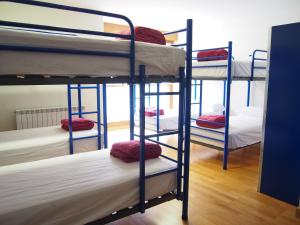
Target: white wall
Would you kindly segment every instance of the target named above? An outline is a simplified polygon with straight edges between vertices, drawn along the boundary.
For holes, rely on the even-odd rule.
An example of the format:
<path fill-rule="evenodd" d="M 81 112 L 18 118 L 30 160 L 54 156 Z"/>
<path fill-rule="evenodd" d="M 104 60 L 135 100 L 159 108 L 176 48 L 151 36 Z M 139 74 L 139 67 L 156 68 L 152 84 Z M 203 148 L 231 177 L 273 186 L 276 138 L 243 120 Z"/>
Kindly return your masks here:
<path fill-rule="evenodd" d="M 233 41 L 233 49 L 235 57 L 241 59 L 247 59 L 249 54 L 256 48 L 266 49 L 268 40 L 268 31 L 271 26 L 275 25 L 300 21 L 300 0 L 254 0 L 250 1 L 232 0 L 222 1 L 224 0 L 188 0 L 184 1 L 180 0 L 154 0 L 150 1 L 130 0 L 123 1 L 115 0 L 104 1 L 92 0 L 60 0 L 51 2 L 73 5 L 81 7 L 102 10 L 126 15 L 133 21 L 134 25 L 141 25 L 155 28 L 163 30 L 172 30 L 184 27 L 187 18 L 192 18 L 194 21 L 194 48 L 206 48 L 222 46 L 226 44 L 229 40 Z M 0 19 L 6 18 L 17 21 L 30 22 L 39 22 L 43 24 L 54 25 L 60 25 L 70 27 L 79 27 L 87 29 L 102 29 L 102 19 L 94 16 L 81 16 L 76 13 L 50 13 L 47 9 L 39 10 L 33 10 L 29 8 L 21 8 L 19 5 L 12 8 L 3 3 L 0 3 Z M 67 102 L 61 99 L 66 99 L 65 91 L 65 87 L 55 87 L 55 90 L 49 87 L 38 88 L 30 87 L 23 87 L 18 93 L 31 99 L 28 106 L 33 107 L 43 107 L 59 105 Z M 13 109 L 22 103 L 22 107 L 27 108 L 23 98 L 19 98 L 14 94 L 17 87 L 8 87 L 6 88 L 0 87 L 0 105 L 9 103 L 11 106 L 1 110 L 0 130 L 14 129 L 13 118 Z M 233 84 L 232 90 L 233 96 L 232 106 L 235 108 L 245 105 L 246 97 L 246 83 L 242 84 Z M 212 102 L 210 99 L 221 99 L 222 91 L 222 85 L 207 84 L 207 92 L 204 106 L 209 112 Z M 264 90 L 263 82 L 254 84 L 254 89 L 252 103 L 256 105 L 262 105 Z M 108 95 L 112 100 L 118 98 L 125 108 L 129 101 L 127 92 L 123 89 L 118 93 L 114 92 Z M 119 113 L 122 109 L 114 108 L 109 105 L 111 114 L 109 114 L 109 118 L 116 118 L 116 120 L 123 120 L 125 113 Z M 10 90 L 11 96 L 7 95 L 7 90 Z M 104 18 L 104 21 L 111 21 L 110 19 Z M 30 92 L 33 90 L 36 90 L 31 96 Z M 53 96 L 58 96 L 58 92 L 60 97 L 51 98 Z M 91 96 L 89 101 L 94 102 Z M 111 97 L 114 93 L 115 97 Z M 39 96 L 46 96 L 42 98 Z"/>
<path fill-rule="evenodd" d="M 14 111 L 17 109 L 62 106 L 67 106 L 66 85 L 61 85 L 55 86 L 14 86 L 0 87 L 0 102 L 1 108 L 0 127 L 0 131 L 11 130 L 16 128 Z M 0 20 L 4 20 L 20 22 L 25 22 L 39 24 L 74 28 L 94 30 L 103 30 L 103 21 L 102 17 L 71 12 L 65 12 L 43 8 L 26 6 L 19 4 L 0 3 Z M 91 0 L 82 1 L 76 0 L 62 0 L 58 1 L 50 1 L 53 3 L 58 3 L 88 8 L 93 8 L 95 1 Z M 87 110 L 92 110 L 96 109 L 96 96 L 94 91 L 86 91 L 90 93 L 83 94 L 83 104 Z M 74 105 L 78 104 L 75 95 L 74 95 Z"/>
<path fill-rule="evenodd" d="M 233 54 L 236 59 L 248 59 L 254 49 L 267 49 L 268 43 L 268 34 L 270 26 L 300 21 L 300 0 L 254 0 L 250 1 L 232 0 L 222 1 L 224 0 L 188 0 L 184 1 L 178 0 L 173 0 L 163 1 L 157 0 L 149 1 L 131 0 L 125 1 L 111 0 L 109 1 L 102 1 L 96 6 L 100 9 L 120 13 L 126 15 L 133 21 L 134 25 L 140 25 L 152 27 L 164 30 L 172 30 L 184 27 L 186 18 L 193 18 L 194 32 L 193 41 L 194 49 L 199 49 L 225 46 L 229 40 L 233 41 Z M 218 84 L 214 85 L 213 82 L 205 82 L 204 105 L 204 111 L 211 111 L 211 105 L 222 98 L 222 84 Z M 233 82 L 232 89 L 232 99 L 231 103 L 233 109 L 239 108 L 246 105 L 246 101 L 247 87 L 246 82 Z M 255 82 L 253 85 L 253 90 L 251 94 L 251 104 L 257 106 L 263 106 L 264 88 L 264 82 Z"/>

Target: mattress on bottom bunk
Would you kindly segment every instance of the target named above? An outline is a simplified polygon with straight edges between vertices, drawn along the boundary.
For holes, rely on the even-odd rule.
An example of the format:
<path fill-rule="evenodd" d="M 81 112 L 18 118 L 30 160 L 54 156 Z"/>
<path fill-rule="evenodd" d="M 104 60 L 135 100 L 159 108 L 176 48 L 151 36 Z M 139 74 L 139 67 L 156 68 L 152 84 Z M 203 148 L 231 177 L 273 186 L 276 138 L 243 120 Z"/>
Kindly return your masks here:
<path fill-rule="evenodd" d="M 159 116 L 160 122 L 159 120 L 160 130 L 177 130 L 178 128 L 178 110 L 165 110 L 165 114 Z M 146 129 L 152 130 L 156 130 L 157 118 L 156 116 L 151 116 L 153 117 L 145 117 L 145 125 Z M 138 126 L 139 126 L 139 115 L 135 115 L 135 125 Z M 198 112 L 197 114 L 195 109 L 192 113 L 192 117 L 196 117 L 198 116 Z"/>
<path fill-rule="evenodd" d="M 216 65 L 217 67 L 195 68 L 192 69 L 193 78 L 207 78 L 226 79 L 227 75 L 227 69 L 228 61 L 226 60 L 220 60 L 216 61 L 209 61 L 193 62 L 193 66 L 209 66 Z M 251 64 L 252 62 L 248 60 L 232 60 L 232 78 L 250 78 L 251 76 Z M 254 70 L 254 78 L 265 78 L 266 76 L 266 69 L 262 69 L 258 68 Z M 266 67 L 266 64 L 267 65 L 265 61 L 256 61 L 255 63 L 255 67 Z M 224 65 L 227 67 L 220 67 L 220 65 Z"/>
<path fill-rule="evenodd" d="M 23 51 L 0 51 L 0 75 L 43 75 L 66 76 L 90 76 L 94 77 L 129 76 L 129 58 L 106 57 L 86 55 L 47 53 Z M 110 39 L 101 39 L 94 36 L 82 36 L 70 34 L 44 32 L 10 29 L 0 28 L 0 44 L 5 45 L 12 45 L 33 47 L 56 48 L 61 48 L 74 50 L 103 51 L 129 53 L 130 41 L 126 40 Z M 135 42 L 136 72 L 138 76 L 138 66 L 142 64 L 146 66 L 146 75 L 179 75 L 179 67 L 185 66 L 185 51 L 174 47 L 140 42 Z"/>
<path fill-rule="evenodd" d="M 1 166 L 44 159 L 54 157 L 65 155 L 69 155 L 69 132 L 62 129 L 58 126 L 51 126 L 53 127 L 34 128 L 30 129 L 16 130 L 10 131 L 0 132 L 0 166 Z M 74 141 L 74 153 L 90 151 L 97 149 L 97 138 L 89 138 L 91 139 L 86 139 Z M 78 137 L 89 136 L 98 134 L 97 130 L 93 129 L 92 130 L 88 130 L 72 132 L 74 137 Z"/>
<path fill-rule="evenodd" d="M 1 167 L 0 170 L 0 224 L 10 225 L 25 224 L 35 225 L 48 224 L 55 225 L 84 224 L 106 216 L 120 209 L 135 205 L 139 202 L 139 188 L 138 183 L 139 175 L 139 163 L 125 163 L 109 155 L 109 150 L 102 150 L 54 158 L 27 163 Z M 176 172 L 150 178 L 146 180 L 146 200 L 168 193 L 176 188 Z M 170 169 L 176 168 L 176 164 L 163 158 L 156 158 L 158 159 L 146 160 L 146 175 Z"/>
<path fill-rule="evenodd" d="M 235 149 L 243 147 L 257 143 L 261 141 L 262 135 L 262 117 L 258 117 L 249 115 L 237 114 L 239 115 L 230 116 L 229 139 L 229 144 L 228 142 L 229 149 Z M 191 140 L 202 143 L 217 147 L 224 148 L 224 134 L 225 130 L 224 128 L 216 129 L 205 128 L 200 130 L 194 121 L 191 128 Z M 208 138 L 218 139 L 220 141 L 213 140 Z M 209 138 L 199 137 L 198 135 L 204 136 Z"/>
<path fill-rule="evenodd" d="M 178 112 L 174 110 L 165 110 L 165 114 L 159 116 L 159 120 L 160 130 L 177 130 L 178 128 Z M 145 118 L 145 125 L 146 129 L 152 130 L 156 130 L 157 118 L 156 116 L 148 117 L 147 115 Z M 135 123 L 138 127 L 139 125 L 139 115 L 135 115 Z"/>

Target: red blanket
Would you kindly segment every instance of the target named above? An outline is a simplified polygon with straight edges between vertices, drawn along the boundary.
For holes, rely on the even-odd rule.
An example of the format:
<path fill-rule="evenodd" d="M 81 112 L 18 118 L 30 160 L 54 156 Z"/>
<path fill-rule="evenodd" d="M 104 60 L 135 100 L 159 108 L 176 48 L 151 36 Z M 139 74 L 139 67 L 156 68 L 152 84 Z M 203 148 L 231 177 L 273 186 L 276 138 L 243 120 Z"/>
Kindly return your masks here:
<path fill-rule="evenodd" d="M 73 118 L 72 121 L 72 131 L 89 130 L 93 128 L 94 126 L 94 122 L 88 119 L 82 118 Z M 61 125 L 62 129 L 67 130 L 68 132 L 69 128 L 69 121 L 68 119 L 64 119 L 62 120 L 61 121 Z"/>
<path fill-rule="evenodd" d="M 228 59 L 228 52 L 224 49 L 219 49 L 215 50 L 199 51 L 197 54 L 197 61 L 209 61 L 220 60 L 224 60 Z"/>
<path fill-rule="evenodd" d="M 205 116 L 201 116 L 196 120 L 196 124 L 201 127 L 213 128 L 214 129 L 225 127 L 225 116 L 223 115 L 209 115 Z"/>
<path fill-rule="evenodd" d="M 151 43 L 163 45 L 166 45 L 166 41 L 165 37 L 160 31 L 149 28 L 143 27 L 139 27 L 139 26 L 134 28 L 135 34 L 135 40 L 138 41 Z M 129 28 L 121 32 L 121 34 L 130 35 L 131 33 Z"/>
<path fill-rule="evenodd" d="M 152 117 L 157 115 L 157 111 L 156 108 L 145 108 L 145 116 L 150 117 Z M 164 115 L 164 109 L 159 109 L 159 115 Z"/>
<path fill-rule="evenodd" d="M 132 141 L 114 143 L 112 147 L 110 154 L 115 157 L 118 158 L 127 163 L 139 161 L 140 155 L 140 142 L 136 140 Z M 161 154 L 161 150 L 162 152 L 160 145 L 153 143 L 145 142 L 145 159 L 149 159 L 158 158 Z"/>

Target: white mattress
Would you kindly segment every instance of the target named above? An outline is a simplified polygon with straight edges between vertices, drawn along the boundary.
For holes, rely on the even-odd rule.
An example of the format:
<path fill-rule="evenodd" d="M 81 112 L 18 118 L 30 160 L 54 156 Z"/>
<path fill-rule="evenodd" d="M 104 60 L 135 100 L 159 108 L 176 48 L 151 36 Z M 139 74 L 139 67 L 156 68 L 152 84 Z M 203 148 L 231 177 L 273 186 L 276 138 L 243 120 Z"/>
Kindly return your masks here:
<path fill-rule="evenodd" d="M 178 128 L 178 110 L 165 110 L 165 115 L 161 115 L 159 116 L 159 120 L 160 130 L 177 130 Z M 153 117 L 145 117 L 145 128 L 151 130 L 156 130 L 157 117 L 155 116 L 151 116 Z M 139 115 L 135 115 L 135 125 L 138 126 L 139 126 Z M 192 113 L 192 117 L 196 117 L 198 114 L 196 113 Z"/>
<path fill-rule="evenodd" d="M 99 76 L 103 77 L 118 76 L 129 76 L 129 59 L 122 58 L 64 54 L 54 53 L 25 52 L 17 51 L 0 51 L 0 75 L 46 75 L 67 76 L 86 75 L 95 77 Z M 120 40 L 116 39 L 110 40 L 86 36 L 54 34 L 20 30 L 13 30 L 0 28 L 0 44 L 15 45 L 21 45 L 38 47 L 59 48 L 95 51 L 110 51 L 128 53 L 130 41 L 126 40 Z M 185 51 L 174 47 L 146 43 L 140 42 L 136 42 L 136 75 L 138 75 L 138 66 L 142 64 L 146 66 L 146 75 L 178 75 L 178 68 L 185 65 Z"/>
<path fill-rule="evenodd" d="M 125 163 L 117 159 L 110 156 L 108 150 L 95 151 L 66 156 L 8 166 L 0 167 L 0 224 L 11 225 L 23 224 L 38 225 L 53 225 L 84 224 L 106 216 L 120 209 L 135 205 L 139 202 L 139 196 L 138 175 L 139 171 L 138 162 L 134 163 Z M 176 173 L 174 172 L 147 179 L 146 184 L 146 200 L 174 191 L 176 186 Z M 146 175 L 170 169 L 176 168 L 176 164 L 161 158 L 146 161 Z"/>
<path fill-rule="evenodd" d="M 51 127 L 35 128 L 29 129 L 8 131 L 4 132 L 0 132 L 0 166 L 1 166 L 44 159 L 54 157 L 65 155 L 69 155 L 69 133 L 58 126 Z M 97 138 L 93 138 L 89 139 L 78 140 L 74 141 L 74 152 L 76 153 L 94 150 L 98 149 L 97 144 Z M 81 137 L 86 136 L 97 135 L 97 130 L 92 129 L 92 130 L 79 131 L 73 132 L 73 137 Z"/>
<path fill-rule="evenodd" d="M 193 68 L 192 70 L 192 74 L 193 78 L 219 78 L 219 79 L 223 78 L 223 79 L 227 77 L 227 69 L 228 61 L 226 60 L 220 60 L 216 61 L 206 61 L 196 62 L 198 61 L 193 62 L 193 66 L 201 66 L 222 65 L 226 65 L 226 67 L 219 67 L 199 68 Z M 247 78 L 251 77 L 251 61 L 236 60 L 232 60 L 232 78 Z M 266 76 L 266 69 L 254 69 L 254 78 L 265 78 Z M 255 61 L 255 67 L 266 67 L 266 62 L 264 61 Z"/>
<path fill-rule="evenodd" d="M 177 130 L 178 128 L 178 112 L 174 110 L 165 110 L 165 115 L 161 115 L 159 116 L 159 120 L 160 130 Z M 146 129 L 152 130 L 156 130 L 156 126 L 157 118 L 156 116 L 151 116 L 153 117 L 146 116 L 145 119 L 145 125 Z M 139 125 L 139 115 L 135 115 L 135 123 L 138 127 Z"/>
<path fill-rule="evenodd" d="M 230 116 L 229 127 L 229 149 L 234 149 L 243 147 L 260 142 L 262 138 L 262 116 L 253 115 L 245 113 L 241 113 L 236 115 Z M 225 132 L 224 128 L 214 129 L 204 128 L 208 130 L 199 129 L 191 127 L 191 140 L 203 143 L 222 148 L 224 147 L 224 142 L 221 142 L 193 135 L 193 133 L 196 134 L 224 141 L 224 134 L 213 132 L 214 131 Z M 191 125 L 198 127 L 194 121 Z"/>

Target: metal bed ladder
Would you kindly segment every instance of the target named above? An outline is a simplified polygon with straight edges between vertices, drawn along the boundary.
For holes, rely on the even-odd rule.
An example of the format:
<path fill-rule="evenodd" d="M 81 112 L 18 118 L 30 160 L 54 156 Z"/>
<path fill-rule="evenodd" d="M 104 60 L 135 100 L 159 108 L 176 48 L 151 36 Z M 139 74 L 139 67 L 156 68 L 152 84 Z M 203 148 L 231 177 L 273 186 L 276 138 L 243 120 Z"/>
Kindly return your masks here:
<path fill-rule="evenodd" d="M 106 86 L 105 82 L 102 86 L 102 95 L 103 101 L 102 105 L 103 119 L 101 117 L 101 103 L 100 84 L 92 85 L 85 85 L 83 86 L 80 84 L 73 85 L 69 84 L 67 85 L 68 93 L 68 108 L 69 130 L 69 138 L 70 154 L 74 154 L 74 141 L 93 138 L 97 138 L 97 146 L 98 150 L 102 148 L 102 139 L 101 135 L 103 126 L 104 141 L 103 139 L 104 148 L 107 148 L 107 114 L 106 110 L 107 106 L 106 99 Z M 96 113 L 97 118 L 95 122 L 97 126 L 97 135 L 93 135 L 77 137 L 73 137 L 72 120 L 73 116 L 77 116 L 82 119 L 86 115 L 91 115 Z M 96 111 L 82 111 L 82 91 L 88 89 L 92 89 L 96 90 L 97 106 Z M 77 91 L 78 111 L 72 111 L 72 90 Z"/>

